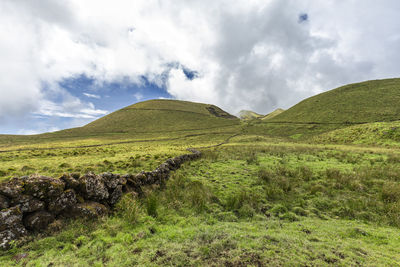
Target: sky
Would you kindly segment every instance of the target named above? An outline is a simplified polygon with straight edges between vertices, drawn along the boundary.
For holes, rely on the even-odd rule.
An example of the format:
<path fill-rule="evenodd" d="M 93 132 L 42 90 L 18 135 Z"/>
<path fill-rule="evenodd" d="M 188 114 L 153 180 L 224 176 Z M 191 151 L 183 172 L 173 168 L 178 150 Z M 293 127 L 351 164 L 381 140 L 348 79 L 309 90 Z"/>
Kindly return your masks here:
<path fill-rule="evenodd" d="M 396 0 L 200 0 L 34 0 L 0 0 L 0 134 L 33 134 L 81 126 L 123 107 L 149 99 L 166 98 L 214 104 L 234 114 L 245 108 L 265 115 L 277 108 L 287 109 L 305 98 L 349 83 L 400 76 L 400 1 Z"/>

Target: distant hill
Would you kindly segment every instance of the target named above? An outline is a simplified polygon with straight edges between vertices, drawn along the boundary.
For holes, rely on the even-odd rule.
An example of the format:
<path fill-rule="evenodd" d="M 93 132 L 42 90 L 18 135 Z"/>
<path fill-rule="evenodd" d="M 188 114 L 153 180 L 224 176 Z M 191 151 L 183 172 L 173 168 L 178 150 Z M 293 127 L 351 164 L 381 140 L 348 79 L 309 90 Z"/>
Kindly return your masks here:
<path fill-rule="evenodd" d="M 213 105 L 190 102 L 186 101 L 170 100 L 149 100 L 126 107 L 112 113 L 82 127 L 60 131 L 63 133 L 69 132 L 94 133 L 149 133 L 197 129 L 221 127 L 240 123 L 238 118 L 224 111 L 218 107 Z"/>
<path fill-rule="evenodd" d="M 276 116 L 280 114 L 286 110 L 279 108 L 270 113 L 266 115 L 261 118 L 262 120 L 266 120 L 271 119 Z"/>
<path fill-rule="evenodd" d="M 384 121 L 391 121 L 400 120 L 400 79 L 386 79 L 384 80 L 376 80 L 347 85 L 306 99 L 291 108 L 269 120 L 273 122 L 328 123 L 362 123 Z"/>
<path fill-rule="evenodd" d="M 238 114 L 239 118 L 243 120 L 246 120 L 260 118 L 264 116 L 262 115 L 257 113 L 249 110 L 241 110 Z"/>

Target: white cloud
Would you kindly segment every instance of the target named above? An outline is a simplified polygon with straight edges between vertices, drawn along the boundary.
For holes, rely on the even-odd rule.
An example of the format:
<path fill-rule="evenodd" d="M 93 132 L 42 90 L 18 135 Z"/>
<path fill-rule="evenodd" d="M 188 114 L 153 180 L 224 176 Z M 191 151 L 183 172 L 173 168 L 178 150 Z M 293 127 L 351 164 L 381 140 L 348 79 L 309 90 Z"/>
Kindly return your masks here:
<path fill-rule="evenodd" d="M 101 99 L 101 96 L 99 95 L 87 93 L 84 93 L 82 94 L 89 98 L 100 99 Z"/>
<path fill-rule="evenodd" d="M 142 93 L 138 92 L 137 92 L 133 95 L 137 101 L 139 101 L 143 99 L 144 97 Z"/>
<path fill-rule="evenodd" d="M 145 76 L 153 82 L 162 83 L 161 76 L 167 74 L 166 89 L 175 98 L 216 104 L 234 113 L 241 109 L 252 109 L 263 114 L 279 107 L 286 108 L 305 97 L 346 83 L 370 79 L 398 76 L 400 71 L 398 48 L 400 44 L 400 22 L 398 18 L 400 2 L 393 0 L 375 1 L 371 0 L 329 1 L 303 0 L 249 0 L 227 1 L 202 0 L 197 1 L 177 0 L 118 0 L 114 1 L 98 0 L 62 0 L 58 1 L 2 0 L 0 4 L 0 55 L 0 118 L 16 117 L 34 113 L 39 115 L 90 118 L 105 114 L 106 110 L 96 109 L 94 105 L 74 97 L 56 84 L 64 79 L 84 75 L 94 79 L 96 83 L 120 81 L 127 78 L 132 82 L 142 83 L 141 77 Z M 179 65 L 198 72 L 198 78 L 189 80 Z M 307 12 L 309 20 L 305 23 L 299 23 L 299 15 Z M 96 95 L 81 92 L 90 98 Z"/>

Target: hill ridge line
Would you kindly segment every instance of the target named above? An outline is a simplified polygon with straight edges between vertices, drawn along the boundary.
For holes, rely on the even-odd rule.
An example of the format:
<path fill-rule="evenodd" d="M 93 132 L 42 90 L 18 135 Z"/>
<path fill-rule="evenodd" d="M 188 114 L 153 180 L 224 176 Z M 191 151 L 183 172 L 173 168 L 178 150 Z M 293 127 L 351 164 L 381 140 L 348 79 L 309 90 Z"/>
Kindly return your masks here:
<path fill-rule="evenodd" d="M 172 109 L 168 109 L 158 108 L 160 109 L 153 108 L 155 109 L 149 108 L 133 108 L 127 107 L 122 109 L 119 111 L 132 110 L 144 110 L 155 111 L 159 110 L 168 111 L 174 111 L 188 113 L 198 114 L 201 115 L 214 117 L 221 118 L 213 114 L 210 111 L 206 110 L 210 113 L 208 114 L 191 111 L 181 110 Z M 234 117 L 230 119 L 236 119 L 236 117 L 226 112 L 228 114 Z M 212 106 L 211 104 L 210 106 Z"/>

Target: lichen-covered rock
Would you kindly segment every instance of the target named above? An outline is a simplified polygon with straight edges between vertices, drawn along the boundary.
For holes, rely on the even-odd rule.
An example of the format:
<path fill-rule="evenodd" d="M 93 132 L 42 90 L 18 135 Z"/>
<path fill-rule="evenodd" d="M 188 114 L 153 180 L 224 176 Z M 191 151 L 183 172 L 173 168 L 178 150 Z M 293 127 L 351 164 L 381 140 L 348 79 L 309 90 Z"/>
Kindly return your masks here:
<path fill-rule="evenodd" d="M 111 205 L 115 205 L 121 198 L 123 194 L 122 185 L 118 185 L 114 190 L 110 196 L 109 200 L 109 204 Z"/>
<path fill-rule="evenodd" d="M 99 201 L 103 200 L 108 199 L 109 195 L 108 191 L 101 177 L 96 175 L 92 173 L 89 173 L 79 178 L 80 186 L 80 190 L 82 193 L 85 199 Z"/>
<path fill-rule="evenodd" d="M 3 183 L 0 184 L 0 194 L 12 199 L 17 197 L 21 194 L 22 194 L 24 190 L 23 185 L 24 187 L 24 181 L 26 178 L 27 177 L 23 177 L 19 178 L 12 178 L 10 181 Z"/>
<path fill-rule="evenodd" d="M 104 173 L 100 175 L 102 178 L 103 182 L 104 182 L 108 189 L 114 189 L 119 185 L 125 185 L 127 181 L 124 177 L 125 176 L 120 176 L 119 174 L 105 173 Z"/>
<path fill-rule="evenodd" d="M 28 234 L 22 223 L 22 219 L 23 215 L 19 207 L 13 207 L 8 209 L 2 210 L 0 213 L 0 249 L 7 249 L 10 247 L 10 243 L 14 240 L 18 239 L 22 236 Z"/>
<path fill-rule="evenodd" d="M 80 185 L 79 181 L 80 175 L 76 173 L 71 173 L 73 174 L 64 174 L 61 178 L 60 176 L 60 180 L 64 182 L 65 184 L 65 188 L 67 189 L 71 189 L 78 190 Z"/>
<path fill-rule="evenodd" d="M 99 203 L 95 202 L 86 202 L 84 203 L 80 203 L 72 207 L 69 213 L 71 217 L 86 218 L 96 218 L 107 214 L 108 213 L 108 209 L 103 205 Z"/>
<path fill-rule="evenodd" d="M 0 231 L 2 231 L 12 229 L 17 225 L 21 224 L 22 222 L 22 217 L 23 215 L 19 207 L 13 207 L 8 209 L 0 211 Z"/>
<path fill-rule="evenodd" d="M 6 209 L 10 206 L 10 202 L 8 198 L 2 195 L 0 195 L 0 211 L 4 209 Z"/>
<path fill-rule="evenodd" d="M 40 199 L 45 199 L 47 200 L 61 195 L 65 188 L 65 184 L 61 180 L 48 177 L 44 176 L 32 175 L 26 180 L 24 184 L 25 194 L 27 194 Z"/>
<path fill-rule="evenodd" d="M 12 240 L 13 241 L 14 241 L 27 234 L 27 232 L 25 228 L 21 225 L 18 225 L 12 229 L 4 230 L 5 231 L 0 231 L 0 249 L 6 250 L 10 248 Z"/>
<path fill-rule="evenodd" d="M 17 199 L 13 199 L 13 203 L 14 205 L 19 207 L 21 211 L 21 212 L 25 213 L 32 212 L 40 210 L 42 210 L 45 208 L 45 204 L 44 202 L 34 198 L 32 196 L 26 195 L 20 195 Z"/>
<path fill-rule="evenodd" d="M 49 224 L 53 222 L 55 218 L 54 217 L 51 213 L 44 211 L 38 211 L 28 215 L 24 218 L 24 224 L 26 228 L 31 230 L 38 231 L 46 229 Z"/>
<path fill-rule="evenodd" d="M 77 203 L 77 199 L 75 191 L 73 189 L 69 189 L 65 191 L 59 196 L 59 197 L 49 203 L 48 208 L 49 211 L 54 214 L 58 214 L 67 209 L 71 207 Z"/>

